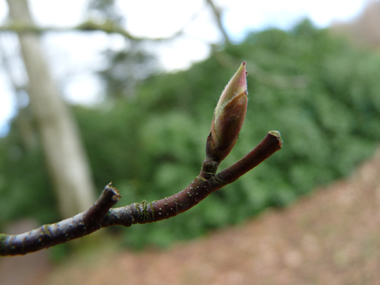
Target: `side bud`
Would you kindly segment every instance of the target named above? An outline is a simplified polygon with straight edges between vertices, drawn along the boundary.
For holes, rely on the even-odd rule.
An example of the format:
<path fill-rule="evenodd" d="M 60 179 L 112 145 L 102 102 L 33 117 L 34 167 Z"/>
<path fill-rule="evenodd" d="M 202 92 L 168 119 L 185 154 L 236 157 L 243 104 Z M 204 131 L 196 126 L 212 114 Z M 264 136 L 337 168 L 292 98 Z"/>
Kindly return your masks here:
<path fill-rule="evenodd" d="M 236 142 L 245 118 L 248 100 L 247 93 L 246 68 L 246 64 L 244 61 L 235 74 L 231 79 L 225 88 L 217 104 L 211 126 L 210 133 L 207 139 L 206 150 L 207 159 L 215 161 L 219 163 L 230 153 Z"/>

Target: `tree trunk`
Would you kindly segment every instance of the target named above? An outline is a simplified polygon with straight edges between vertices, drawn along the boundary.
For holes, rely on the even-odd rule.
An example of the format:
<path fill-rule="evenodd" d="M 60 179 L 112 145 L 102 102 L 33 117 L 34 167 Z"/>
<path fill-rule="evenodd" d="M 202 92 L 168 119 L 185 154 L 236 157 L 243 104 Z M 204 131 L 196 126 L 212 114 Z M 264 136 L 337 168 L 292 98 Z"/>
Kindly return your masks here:
<path fill-rule="evenodd" d="M 93 189 L 93 184 L 87 159 L 74 118 L 60 96 L 58 89 L 51 76 L 43 54 L 38 35 L 31 33 L 20 33 L 18 36 L 22 55 L 28 76 L 29 80 L 28 91 L 31 107 L 41 139 L 46 161 L 50 174 L 51 179 L 56 190 L 60 214 L 65 218 L 87 209 L 95 199 Z M 29 25 L 34 25 L 33 21 L 29 11 L 27 0 L 7 0 L 9 8 L 10 19 L 16 23 L 21 23 Z"/>

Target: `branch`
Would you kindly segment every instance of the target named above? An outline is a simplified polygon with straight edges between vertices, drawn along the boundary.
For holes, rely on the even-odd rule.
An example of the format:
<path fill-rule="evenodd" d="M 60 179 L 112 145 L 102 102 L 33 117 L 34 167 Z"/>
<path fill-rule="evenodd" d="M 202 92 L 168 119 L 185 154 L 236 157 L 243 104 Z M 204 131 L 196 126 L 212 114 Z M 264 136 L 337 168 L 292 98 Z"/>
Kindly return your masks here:
<path fill-rule="evenodd" d="M 217 24 L 219 29 L 222 34 L 226 45 L 229 45 L 231 42 L 227 32 L 222 23 L 221 15 L 221 11 L 216 7 L 213 1 L 214 0 L 206 0 L 207 4 L 208 3 L 211 8 L 214 15 L 216 19 Z"/>
<path fill-rule="evenodd" d="M 85 32 L 94 32 L 99 31 L 104 32 L 108 34 L 118 34 L 128 39 L 135 41 L 167 41 L 172 40 L 182 35 L 191 22 L 193 22 L 201 11 L 198 11 L 191 16 L 187 23 L 171 36 L 169 37 L 162 37 L 154 38 L 138 37 L 133 35 L 113 21 L 109 20 L 99 23 L 95 21 L 90 19 L 84 22 L 72 27 L 61 27 L 47 26 L 43 27 L 32 25 L 29 23 L 22 23 L 14 22 L 1 26 L 0 27 L 0 32 L 6 32 L 4 31 L 19 33 L 35 33 L 40 34 L 48 32 L 68 32 L 72 31 Z"/>
<path fill-rule="evenodd" d="M 104 32 L 108 34 L 118 34 L 122 36 L 131 40 L 140 41 L 148 40 L 151 41 L 161 41 L 174 39 L 183 33 L 183 28 L 170 37 L 164 38 L 153 38 L 137 37 L 131 34 L 127 31 L 121 27 L 110 21 L 106 21 L 103 23 L 98 23 L 92 20 L 88 20 L 78 25 L 71 27 L 57 27 L 49 26 L 43 27 L 21 23 L 13 23 L 1 26 L 0 27 L 0 32 L 4 32 L 6 31 L 10 32 L 23 33 L 35 33 L 40 34 L 48 32 L 68 32 L 72 31 L 87 32 L 93 32 L 100 31 Z"/>
<path fill-rule="evenodd" d="M 206 159 L 202 167 L 201 173 L 183 190 L 176 194 L 158 201 L 148 202 L 134 203 L 130 205 L 118 208 L 110 209 L 120 199 L 120 195 L 117 190 L 110 183 L 104 189 L 101 195 L 90 209 L 71 218 L 52 224 L 44 225 L 37 229 L 22 234 L 14 235 L 0 234 L 0 256 L 27 254 L 33 252 L 72 240 L 92 233 L 102 228 L 117 225 L 121 225 L 128 227 L 134 224 L 144 224 L 168 219 L 186 211 L 195 206 L 213 192 L 231 183 L 259 164 L 282 147 L 282 141 L 279 132 L 271 131 L 267 135 L 259 145 L 247 155 L 231 166 L 216 175 L 215 174 L 219 163 L 215 163 Z"/>
<path fill-rule="evenodd" d="M 109 183 L 104 189 L 101 195 L 95 203 L 86 211 L 75 216 L 53 224 L 44 225 L 39 228 L 22 234 L 14 235 L 0 234 L 0 256 L 7 255 L 13 255 L 24 254 L 36 251 L 69 241 L 89 234 L 96 231 L 102 227 L 102 221 L 108 212 L 109 208 L 113 206 L 120 199 L 120 195 L 116 189 Z"/>
<path fill-rule="evenodd" d="M 120 198 L 119 192 L 110 183 L 104 189 L 101 195 L 90 209 L 73 217 L 54 224 L 44 225 L 37 229 L 22 234 L 14 235 L 0 234 L 0 256 L 24 254 L 40 250 L 84 236 L 94 232 L 101 228 L 116 225 L 122 225 L 128 227 L 134 224 L 144 224 L 168 219 L 186 211 L 195 206 L 213 192 L 233 182 L 259 164 L 282 147 L 282 141 L 280 133 L 276 131 L 270 131 L 259 145 L 239 161 L 217 174 L 217 170 L 221 161 L 229 154 L 236 142 L 245 117 L 247 106 L 246 62 L 243 62 L 235 74 L 226 86 L 217 104 L 206 145 L 206 158 L 203 163 L 200 173 L 185 189 L 172 196 L 164 198 L 158 201 L 136 203 L 123 207 L 111 209 Z"/>

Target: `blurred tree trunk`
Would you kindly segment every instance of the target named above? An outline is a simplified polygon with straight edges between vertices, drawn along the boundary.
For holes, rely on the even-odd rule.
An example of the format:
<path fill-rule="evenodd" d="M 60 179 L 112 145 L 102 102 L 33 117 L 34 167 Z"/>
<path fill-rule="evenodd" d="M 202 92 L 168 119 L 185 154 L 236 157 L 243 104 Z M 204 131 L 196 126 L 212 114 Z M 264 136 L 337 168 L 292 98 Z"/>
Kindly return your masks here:
<path fill-rule="evenodd" d="M 75 121 L 72 115 L 60 96 L 58 89 L 51 76 L 43 54 L 38 35 L 30 33 L 20 33 L 18 36 L 22 55 L 28 76 L 29 80 L 28 91 L 33 116 L 36 122 L 44 152 L 47 165 L 53 184 L 56 190 L 60 214 L 65 218 L 87 209 L 95 200 L 93 190 L 93 184 L 87 159 Z M 14 22 L 30 25 L 34 24 L 29 11 L 27 0 L 7 0 L 9 8 L 10 19 Z"/>

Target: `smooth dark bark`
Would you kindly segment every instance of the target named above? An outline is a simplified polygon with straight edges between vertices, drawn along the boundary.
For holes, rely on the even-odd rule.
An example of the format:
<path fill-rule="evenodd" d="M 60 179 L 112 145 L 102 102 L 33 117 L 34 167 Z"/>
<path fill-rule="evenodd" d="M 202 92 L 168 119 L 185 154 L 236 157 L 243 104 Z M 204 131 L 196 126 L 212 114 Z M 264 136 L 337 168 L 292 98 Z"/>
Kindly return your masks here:
<path fill-rule="evenodd" d="M 73 217 L 54 224 L 44 225 L 37 229 L 18 235 L 14 235 L 0 234 L 0 256 L 25 254 L 43 249 L 81 237 L 85 236 L 102 228 L 115 225 L 120 225 L 128 227 L 137 223 L 142 224 L 160 221 L 166 219 L 173 217 L 188 210 L 196 205 L 213 192 L 233 182 L 266 159 L 282 147 L 282 140 L 278 131 L 270 131 L 260 144 L 247 155 L 231 166 L 217 174 L 216 173 L 219 163 L 213 161 L 205 160 L 200 173 L 185 189 L 171 196 L 157 201 L 136 203 L 118 208 L 110 209 L 120 199 L 120 195 L 117 190 L 110 184 L 107 185 L 98 199 L 90 209 Z"/>

